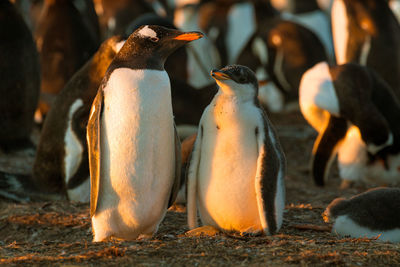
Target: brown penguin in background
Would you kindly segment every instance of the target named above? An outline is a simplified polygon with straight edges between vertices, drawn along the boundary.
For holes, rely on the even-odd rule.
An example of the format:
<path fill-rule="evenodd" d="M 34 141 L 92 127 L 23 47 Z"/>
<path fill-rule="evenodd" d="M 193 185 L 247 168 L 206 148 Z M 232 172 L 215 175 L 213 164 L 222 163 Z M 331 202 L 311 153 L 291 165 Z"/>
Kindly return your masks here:
<path fill-rule="evenodd" d="M 36 42 L 40 56 L 42 84 L 41 89 L 41 94 L 39 106 L 40 112 L 43 116 L 47 113 L 55 97 L 62 89 L 75 72 L 91 57 L 96 50 L 98 46 L 97 42 L 93 38 L 85 24 L 79 12 L 71 0 L 46 0 L 43 12 L 36 29 L 35 36 Z"/>
<path fill-rule="evenodd" d="M 104 38 L 112 35 L 121 34 L 125 33 L 127 27 L 133 20 L 146 13 L 156 13 L 149 1 L 145 0 L 101 0 L 103 13 L 100 17 L 100 24 Z"/>
<path fill-rule="evenodd" d="M 122 46 L 124 42 L 121 37 L 116 36 L 106 40 L 95 54 L 70 80 L 56 98 L 44 122 L 35 160 L 33 170 L 33 178 L 38 188 L 44 191 L 55 193 L 59 192 L 66 193 L 69 199 L 75 201 L 88 202 L 90 189 L 89 180 L 88 157 L 86 139 L 86 127 L 89 115 L 91 105 L 96 94 L 101 81 L 111 61 Z"/>
<path fill-rule="evenodd" d="M 318 37 L 312 31 L 297 23 L 283 19 L 280 15 L 269 3 L 258 0 L 256 2 L 256 16 L 258 23 L 258 29 L 241 54 L 238 59 L 238 64 L 244 65 L 249 67 L 256 72 L 258 80 L 260 81 L 259 96 L 262 105 L 266 106 L 271 111 L 282 111 L 283 105 L 292 102 L 298 103 L 298 91 L 302 75 L 310 68 L 321 61 L 326 61 L 327 57 L 324 46 Z"/>
<path fill-rule="evenodd" d="M 371 68 L 377 72 L 389 85 L 394 91 L 398 99 L 400 98 L 400 25 L 390 8 L 388 1 L 378 0 L 334 0 L 332 8 L 332 30 L 337 64 L 342 64 L 351 62 L 360 64 Z"/>

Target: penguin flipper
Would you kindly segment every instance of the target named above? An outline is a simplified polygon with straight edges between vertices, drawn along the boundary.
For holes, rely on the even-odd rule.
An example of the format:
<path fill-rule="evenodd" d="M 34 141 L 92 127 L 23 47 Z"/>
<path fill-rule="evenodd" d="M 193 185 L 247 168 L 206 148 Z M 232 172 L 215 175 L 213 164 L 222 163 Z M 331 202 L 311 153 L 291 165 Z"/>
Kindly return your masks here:
<path fill-rule="evenodd" d="M 259 131 L 257 127 L 255 133 L 258 146 L 258 155 L 255 182 L 256 195 L 257 201 L 261 224 L 263 228 L 264 233 L 274 234 L 280 227 L 279 217 L 277 207 L 284 209 L 284 189 L 282 189 L 285 169 L 285 160 L 276 134 L 264 115 L 264 131 Z M 283 203 L 275 203 L 280 200 Z M 281 197 L 277 195 L 281 193 Z"/>
<path fill-rule="evenodd" d="M 197 180 L 198 170 L 200 162 L 201 149 L 202 143 L 203 127 L 201 121 L 200 122 L 197 136 L 192 152 L 191 157 L 188 174 L 187 187 L 187 216 L 189 229 L 193 229 L 198 226 L 197 219 Z"/>
<path fill-rule="evenodd" d="M 341 118 L 330 115 L 328 122 L 324 130 L 321 131 L 314 144 L 312 154 L 312 162 L 311 164 L 312 174 L 314 181 L 317 186 L 324 186 L 325 178 L 328 172 L 330 163 L 331 163 L 334 156 L 337 145 L 346 135 L 347 129 L 347 121 L 343 118 Z"/>
<path fill-rule="evenodd" d="M 175 147 L 175 177 L 174 182 L 172 186 L 169 202 L 168 203 L 168 207 L 172 206 L 174 203 L 181 186 L 181 145 L 179 137 L 177 133 L 176 125 L 174 123 Z"/>
<path fill-rule="evenodd" d="M 102 111 L 103 101 L 103 92 L 101 87 L 96 96 L 92 105 L 87 127 L 87 138 L 89 159 L 90 179 L 90 216 L 92 217 L 95 213 L 97 206 L 98 194 L 99 190 L 100 170 L 100 123 Z"/>

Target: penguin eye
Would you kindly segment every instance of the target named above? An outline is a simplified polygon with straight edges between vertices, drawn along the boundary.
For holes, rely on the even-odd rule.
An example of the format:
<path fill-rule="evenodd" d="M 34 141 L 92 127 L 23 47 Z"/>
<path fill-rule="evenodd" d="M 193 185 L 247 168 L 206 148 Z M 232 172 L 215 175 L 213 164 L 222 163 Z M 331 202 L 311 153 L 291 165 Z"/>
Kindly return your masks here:
<path fill-rule="evenodd" d="M 149 39 L 153 42 L 158 42 L 159 40 L 160 39 L 156 37 L 152 37 Z"/>
<path fill-rule="evenodd" d="M 240 77 L 239 80 L 240 83 L 245 83 L 246 81 L 247 80 L 243 77 Z"/>

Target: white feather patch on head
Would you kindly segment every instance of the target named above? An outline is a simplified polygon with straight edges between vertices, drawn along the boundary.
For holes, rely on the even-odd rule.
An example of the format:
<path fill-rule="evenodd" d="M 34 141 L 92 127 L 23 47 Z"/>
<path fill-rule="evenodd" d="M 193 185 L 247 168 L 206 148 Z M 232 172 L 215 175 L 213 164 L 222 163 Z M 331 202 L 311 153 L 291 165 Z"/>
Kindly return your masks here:
<path fill-rule="evenodd" d="M 139 30 L 137 34 L 144 37 L 150 37 L 152 38 L 157 37 L 157 33 L 153 30 L 147 25 L 145 26 L 141 29 Z"/>

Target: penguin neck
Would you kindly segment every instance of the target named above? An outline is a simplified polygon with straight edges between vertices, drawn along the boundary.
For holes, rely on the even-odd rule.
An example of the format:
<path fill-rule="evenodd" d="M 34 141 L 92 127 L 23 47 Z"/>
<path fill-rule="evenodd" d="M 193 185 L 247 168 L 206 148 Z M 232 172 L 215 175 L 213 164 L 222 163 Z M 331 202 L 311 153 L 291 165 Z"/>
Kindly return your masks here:
<path fill-rule="evenodd" d="M 239 104 L 241 103 L 254 102 L 255 98 L 254 94 L 250 94 L 252 93 L 245 91 L 247 90 L 240 90 L 240 92 L 239 92 L 235 89 L 233 89 L 230 87 L 226 85 L 219 85 L 219 90 L 217 94 L 217 99 L 221 100 L 224 102 L 228 101 L 232 101 L 237 103 Z"/>
<path fill-rule="evenodd" d="M 96 79 L 100 77 L 104 76 L 109 66 L 116 54 L 115 50 L 113 49 L 109 46 L 108 46 L 103 49 L 100 49 L 93 57 L 89 62 L 91 62 L 87 64 L 90 64 L 89 71 L 90 69 L 89 75 L 91 79 Z"/>
<path fill-rule="evenodd" d="M 155 55 L 150 55 L 145 53 L 141 53 L 138 51 L 134 51 L 131 53 L 123 48 L 117 55 L 114 59 L 109 68 L 119 67 L 123 67 L 133 69 L 143 69 L 160 70 L 160 71 L 164 70 L 164 66 L 165 60 L 160 57 L 161 56 Z"/>

